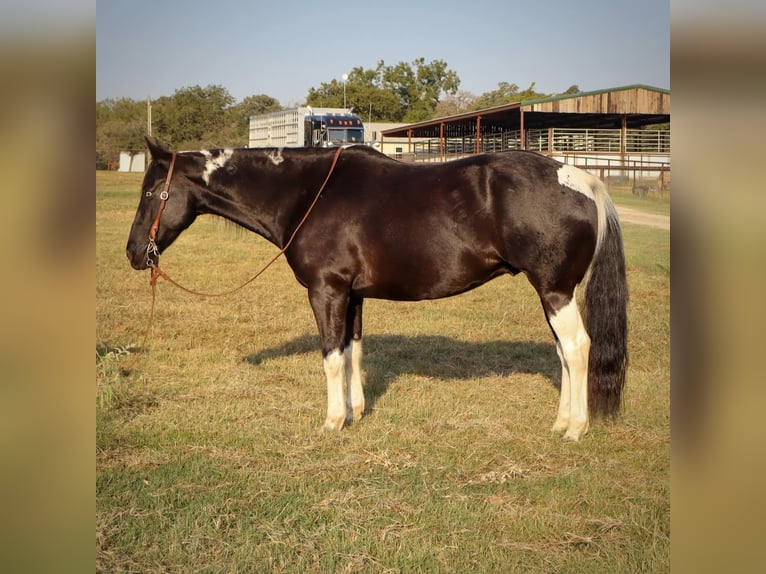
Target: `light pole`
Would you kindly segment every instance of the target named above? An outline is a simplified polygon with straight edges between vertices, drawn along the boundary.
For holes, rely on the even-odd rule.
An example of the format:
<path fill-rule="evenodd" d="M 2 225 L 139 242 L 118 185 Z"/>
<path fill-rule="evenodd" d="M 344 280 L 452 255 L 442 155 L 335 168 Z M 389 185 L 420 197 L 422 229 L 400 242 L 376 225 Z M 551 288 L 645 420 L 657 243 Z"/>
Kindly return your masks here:
<path fill-rule="evenodd" d="M 147 98 L 147 135 L 152 138 L 152 109 L 151 100 L 149 96 Z"/>
<path fill-rule="evenodd" d="M 342 75 L 343 85 L 343 96 L 344 100 L 343 101 L 343 105 L 344 109 L 347 109 L 346 102 L 346 83 L 348 79 L 349 75 L 345 73 Z"/>

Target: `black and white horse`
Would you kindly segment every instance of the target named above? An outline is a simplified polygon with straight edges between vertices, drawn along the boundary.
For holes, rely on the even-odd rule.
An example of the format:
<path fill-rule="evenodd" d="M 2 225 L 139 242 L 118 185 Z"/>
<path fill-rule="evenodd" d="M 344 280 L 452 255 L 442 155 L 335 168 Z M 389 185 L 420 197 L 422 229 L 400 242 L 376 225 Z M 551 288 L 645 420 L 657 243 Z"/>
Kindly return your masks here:
<path fill-rule="evenodd" d="M 320 333 L 328 399 L 325 429 L 338 430 L 348 421 L 360 419 L 365 408 L 362 379 L 362 310 L 365 297 L 409 301 L 447 297 L 465 292 L 501 275 L 524 273 L 537 292 L 554 337 L 562 368 L 560 401 L 553 429 L 565 433 L 565 438 L 579 440 L 589 429 L 589 414 L 615 415 L 619 412 L 627 362 L 627 290 L 621 230 L 616 211 L 601 181 L 586 172 L 535 153 L 520 151 L 478 155 L 447 163 L 422 165 L 400 163 L 364 146 L 344 149 L 338 157 L 333 149 L 219 149 L 175 154 L 149 141 L 152 159 L 143 182 L 142 193 L 127 245 L 127 255 L 134 269 L 145 269 L 202 213 L 216 214 L 254 232 L 282 248 L 300 226 L 284 255 L 299 282 L 306 287 Z M 578 286 L 582 292 L 583 320 L 576 296 Z M 326 185 L 310 210 L 325 177 Z"/>

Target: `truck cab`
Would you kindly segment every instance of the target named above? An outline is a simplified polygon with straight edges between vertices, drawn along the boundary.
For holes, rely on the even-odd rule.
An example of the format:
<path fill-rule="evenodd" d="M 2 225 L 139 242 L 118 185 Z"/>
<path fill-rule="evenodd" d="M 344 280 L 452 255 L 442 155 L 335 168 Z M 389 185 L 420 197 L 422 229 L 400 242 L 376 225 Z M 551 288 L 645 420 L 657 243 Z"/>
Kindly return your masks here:
<path fill-rule="evenodd" d="M 325 113 L 323 114 L 312 114 L 305 116 L 304 145 L 308 147 L 330 147 L 360 144 L 364 142 L 364 130 L 362 121 L 360 117 L 352 114 L 345 114 Z"/>

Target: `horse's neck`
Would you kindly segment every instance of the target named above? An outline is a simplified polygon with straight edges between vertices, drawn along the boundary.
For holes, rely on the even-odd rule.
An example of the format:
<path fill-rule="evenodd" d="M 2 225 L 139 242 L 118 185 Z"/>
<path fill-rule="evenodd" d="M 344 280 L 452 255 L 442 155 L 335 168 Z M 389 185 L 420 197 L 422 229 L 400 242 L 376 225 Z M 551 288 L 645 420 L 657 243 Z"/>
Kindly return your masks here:
<path fill-rule="evenodd" d="M 300 182 L 313 179 L 309 175 L 286 171 L 284 175 L 271 173 L 266 177 L 258 170 L 243 169 L 239 172 L 241 177 L 237 184 L 218 193 L 211 193 L 205 200 L 205 211 L 220 216 L 256 233 L 281 248 L 293 230 L 296 218 L 300 220 L 313 198 L 312 191 Z M 267 185 L 262 184 L 264 180 L 269 181 Z"/>

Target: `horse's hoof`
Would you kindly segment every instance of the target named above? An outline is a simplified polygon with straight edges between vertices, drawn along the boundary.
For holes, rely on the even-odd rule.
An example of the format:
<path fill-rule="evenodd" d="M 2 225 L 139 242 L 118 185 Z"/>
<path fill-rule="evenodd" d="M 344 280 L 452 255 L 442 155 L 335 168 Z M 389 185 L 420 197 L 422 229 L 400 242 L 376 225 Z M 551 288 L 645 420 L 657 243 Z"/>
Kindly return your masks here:
<path fill-rule="evenodd" d="M 560 434 L 566 432 L 569 426 L 569 421 L 563 421 L 557 420 L 551 428 L 551 432 L 558 433 Z"/>
<path fill-rule="evenodd" d="M 322 428 L 323 431 L 328 432 L 335 432 L 339 431 L 343 428 L 344 424 L 344 419 L 342 418 L 336 419 L 327 418 Z"/>
<path fill-rule="evenodd" d="M 354 409 L 353 411 L 349 411 L 346 413 L 345 422 L 344 426 L 349 426 L 359 422 L 363 415 L 361 410 Z"/>
<path fill-rule="evenodd" d="M 589 429 L 588 424 L 578 427 L 580 428 L 570 426 L 563 438 L 565 440 L 577 442 L 586 435 Z"/>

